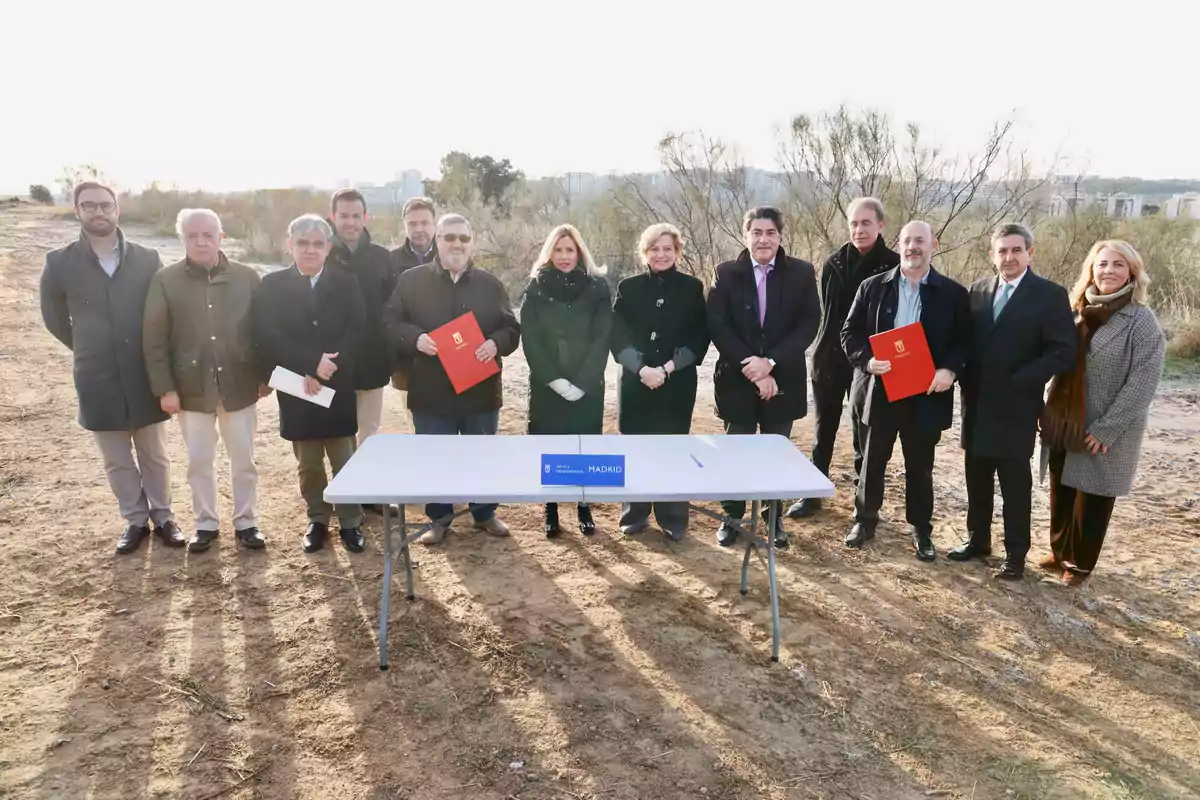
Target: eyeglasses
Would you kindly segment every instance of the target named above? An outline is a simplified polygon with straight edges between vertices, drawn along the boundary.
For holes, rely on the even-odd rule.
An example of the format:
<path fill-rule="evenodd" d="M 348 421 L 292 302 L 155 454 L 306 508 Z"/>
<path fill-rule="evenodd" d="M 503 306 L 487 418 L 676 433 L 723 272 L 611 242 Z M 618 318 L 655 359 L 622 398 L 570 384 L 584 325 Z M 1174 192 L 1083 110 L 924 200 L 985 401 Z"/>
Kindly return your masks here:
<path fill-rule="evenodd" d="M 464 244 L 468 243 L 472 240 L 472 236 L 468 234 L 445 234 L 440 237 L 446 242 L 451 243 L 458 241 Z"/>
<path fill-rule="evenodd" d="M 112 202 L 103 202 L 99 203 L 88 201 L 79 204 L 79 208 L 86 213 L 95 213 L 100 210 L 107 214 L 112 212 L 116 209 L 116 204 Z"/>

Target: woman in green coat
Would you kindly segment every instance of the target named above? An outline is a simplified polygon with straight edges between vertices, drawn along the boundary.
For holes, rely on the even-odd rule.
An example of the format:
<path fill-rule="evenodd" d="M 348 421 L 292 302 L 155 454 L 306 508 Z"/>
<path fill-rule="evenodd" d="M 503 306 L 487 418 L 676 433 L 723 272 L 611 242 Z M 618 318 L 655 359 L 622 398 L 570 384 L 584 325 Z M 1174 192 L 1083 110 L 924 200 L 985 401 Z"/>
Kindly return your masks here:
<path fill-rule="evenodd" d="M 552 230 L 533 266 L 521 311 L 522 342 L 530 378 L 528 422 L 528 434 L 601 434 L 603 425 L 605 375 L 608 359 L 612 310 L 611 295 L 602 270 L 596 267 L 577 229 L 565 223 Z M 560 534 L 557 503 L 545 505 L 544 531 L 550 539 Z M 587 503 L 578 505 L 579 528 L 584 535 L 593 535 L 596 527 Z"/>

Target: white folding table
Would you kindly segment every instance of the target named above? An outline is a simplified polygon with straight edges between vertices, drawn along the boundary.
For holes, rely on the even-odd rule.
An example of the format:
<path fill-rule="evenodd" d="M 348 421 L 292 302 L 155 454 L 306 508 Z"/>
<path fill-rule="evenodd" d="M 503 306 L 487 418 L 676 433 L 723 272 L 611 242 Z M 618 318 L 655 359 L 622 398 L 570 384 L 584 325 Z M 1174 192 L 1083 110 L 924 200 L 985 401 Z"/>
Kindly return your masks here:
<path fill-rule="evenodd" d="M 369 438 L 325 489 L 326 502 L 380 504 L 384 513 L 384 569 L 380 611 L 380 669 L 388 669 L 387 640 L 394 549 L 389 504 L 399 508 L 400 551 L 405 562 L 407 599 L 414 599 L 410 546 L 426 527 L 410 535 L 405 516 L 405 504 L 636 502 L 746 500 L 751 502 L 750 531 L 740 530 L 747 541 L 741 571 L 741 594 L 748 592 L 748 568 L 753 549 L 763 547 L 767 553 L 772 620 L 772 661 L 778 661 L 780 634 L 774 539 L 776 504 L 771 502 L 765 537 L 758 536 L 759 501 L 833 496 L 834 486 L 787 438 L 777 435 L 730 436 L 722 435 L 444 436 L 396 434 L 377 434 Z M 542 482 L 542 454 L 624 455 L 625 461 L 624 486 L 544 486 Z M 696 512 L 720 520 L 722 516 L 695 506 Z"/>

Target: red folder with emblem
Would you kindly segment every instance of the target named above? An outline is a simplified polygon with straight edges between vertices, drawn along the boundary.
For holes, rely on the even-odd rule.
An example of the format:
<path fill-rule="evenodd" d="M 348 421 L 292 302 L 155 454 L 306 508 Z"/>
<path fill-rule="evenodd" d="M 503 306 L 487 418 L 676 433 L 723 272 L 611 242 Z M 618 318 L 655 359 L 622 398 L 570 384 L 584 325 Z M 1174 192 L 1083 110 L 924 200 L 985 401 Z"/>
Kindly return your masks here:
<path fill-rule="evenodd" d="M 889 361 L 892 365 L 890 371 L 880 376 L 889 402 L 895 401 L 927 392 L 934 378 L 935 368 L 921 322 L 917 322 L 871 336 L 869 340 L 874 358 L 880 361 Z"/>
<path fill-rule="evenodd" d="M 428 333 L 438 347 L 437 355 L 456 392 L 459 394 L 500 372 L 500 367 L 495 359 L 484 362 L 479 361 L 475 354 L 477 349 L 484 343 L 485 338 L 472 311 L 467 313 Z"/>

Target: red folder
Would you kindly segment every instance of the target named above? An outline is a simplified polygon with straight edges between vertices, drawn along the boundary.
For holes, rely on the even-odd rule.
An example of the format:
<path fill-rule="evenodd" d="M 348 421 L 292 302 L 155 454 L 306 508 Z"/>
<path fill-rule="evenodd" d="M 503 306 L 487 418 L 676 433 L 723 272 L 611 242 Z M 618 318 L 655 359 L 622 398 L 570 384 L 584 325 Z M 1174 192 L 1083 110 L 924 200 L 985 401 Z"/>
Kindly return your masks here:
<path fill-rule="evenodd" d="M 890 361 L 892 370 L 880 376 L 889 402 L 928 392 L 934 377 L 935 369 L 921 322 L 917 322 L 871 336 L 869 340 L 874 358 L 880 361 Z"/>
<path fill-rule="evenodd" d="M 485 338 L 472 311 L 467 313 L 428 333 L 438 347 L 437 355 L 456 392 L 460 394 L 491 376 L 499 373 L 500 369 L 495 359 L 485 362 L 479 361 L 474 353 L 484 343 Z"/>

